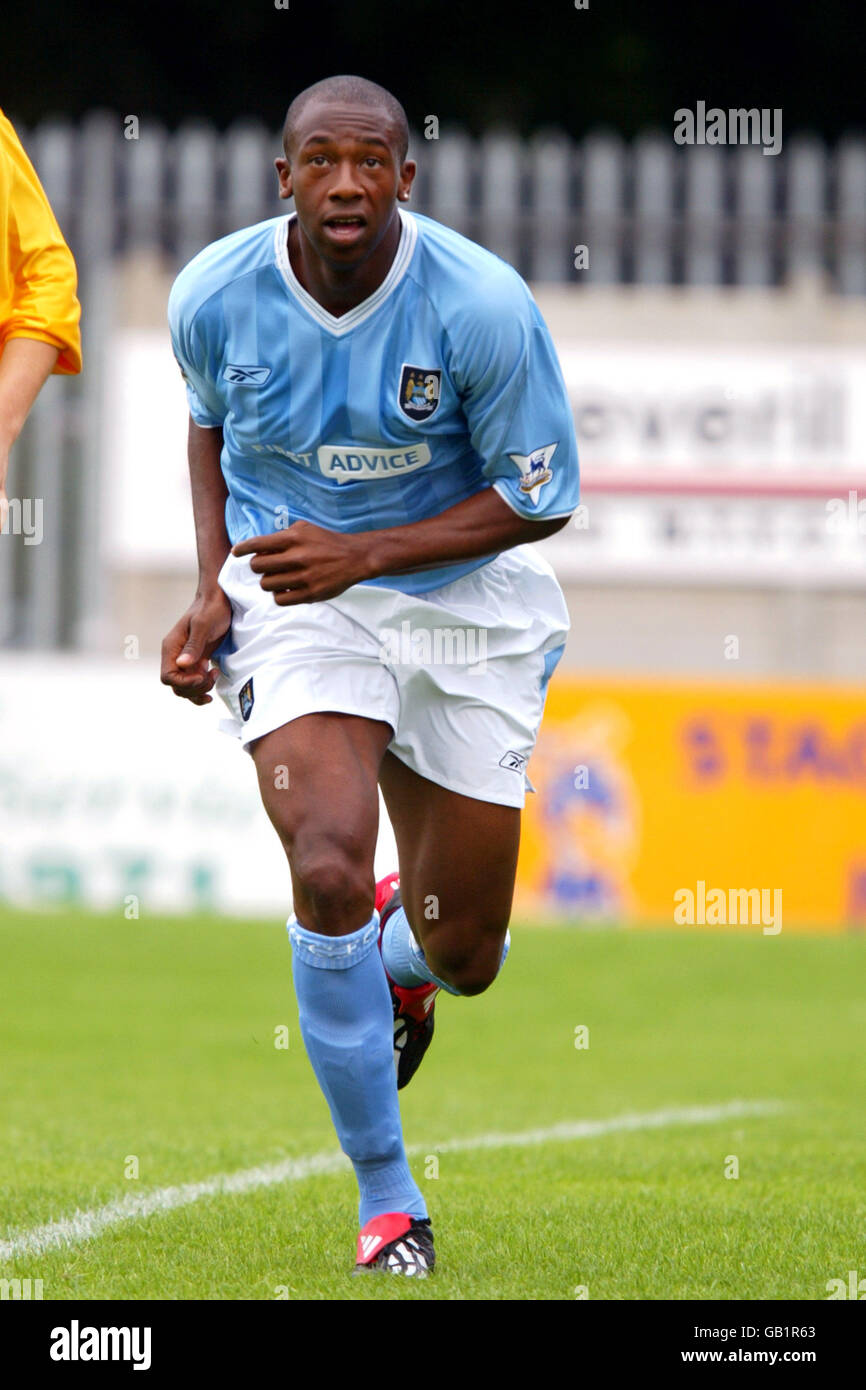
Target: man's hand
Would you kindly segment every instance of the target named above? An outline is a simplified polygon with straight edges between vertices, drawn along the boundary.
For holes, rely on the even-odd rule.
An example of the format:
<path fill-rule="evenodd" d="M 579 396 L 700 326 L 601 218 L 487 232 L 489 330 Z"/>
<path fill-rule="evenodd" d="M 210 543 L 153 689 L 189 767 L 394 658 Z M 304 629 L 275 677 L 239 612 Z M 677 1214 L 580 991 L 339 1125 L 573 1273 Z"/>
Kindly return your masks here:
<path fill-rule="evenodd" d="M 305 521 L 294 522 L 287 529 L 243 541 L 232 547 L 234 556 L 251 556 L 251 569 L 261 576 L 261 588 L 272 593 L 279 607 L 331 599 L 362 580 L 434 568 L 474 558 L 490 558 L 505 549 L 551 536 L 567 524 L 568 516 L 549 520 L 530 520 L 518 515 L 490 486 L 434 516 L 413 523 L 366 532 L 336 533 Z"/>
<path fill-rule="evenodd" d="M 210 667 L 209 658 L 222 640 L 229 628 L 232 616 L 231 604 L 221 589 L 209 594 L 198 596 L 189 609 L 167 635 L 162 646 L 161 682 L 172 687 L 175 694 L 199 706 L 212 702 L 211 690 L 216 680 L 216 672 Z"/>
<path fill-rule="evenodd" d="M 289 606 L 331 599 L 355 584 L 374 575 L 370 560 L 370 533 L 335 533 L 305 521 L 296 521 L 286 529 L 271 534 L 251 538 L 235 545 L 232 552 L 236 556 L 252 556 L 250 568 L 261 577 L 261 588 L 272 593 L 278 606 Z"/>

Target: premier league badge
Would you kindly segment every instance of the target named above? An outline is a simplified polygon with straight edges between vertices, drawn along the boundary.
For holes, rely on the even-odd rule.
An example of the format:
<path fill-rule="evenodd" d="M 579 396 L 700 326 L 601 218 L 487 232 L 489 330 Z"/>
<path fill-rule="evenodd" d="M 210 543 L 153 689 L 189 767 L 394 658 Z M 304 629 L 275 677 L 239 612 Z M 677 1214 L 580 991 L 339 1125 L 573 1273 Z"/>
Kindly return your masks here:
<path fill-rule="evenodd" d="M 521 475 L 518 486 L 521 492 L 528 496 L 533 506 L 537 506 L 540 488 L 554 477 L 551 462 L 559 441 L 550 444 L 532 451 L 529 455 L 509 454 L 510 459 L 517 467 Z"/>
<path fill-rule="evenodd" d="M 401 411 L 411 420 L 422 421 L 430 418 L 439 407 L 442 369 L 425 368 L 404 364 L 402 368 L 398 395 Z"/>

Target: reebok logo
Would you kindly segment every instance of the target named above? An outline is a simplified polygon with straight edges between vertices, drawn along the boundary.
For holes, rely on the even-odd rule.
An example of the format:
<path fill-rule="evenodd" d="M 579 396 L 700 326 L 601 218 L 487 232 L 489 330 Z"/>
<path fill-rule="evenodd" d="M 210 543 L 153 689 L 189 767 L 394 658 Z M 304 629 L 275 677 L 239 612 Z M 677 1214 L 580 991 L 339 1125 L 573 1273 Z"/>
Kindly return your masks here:
<path fill-rule="evenodd" d="M 224 379 L 234 384 L 253 386 L 257 386 L 265 383 L 271 374 L 271 367 L 256 365 L 243 365 L 227 364 L 223 374 Z"/>
<path fill-rule="evenodd" d="M 508 750 L 498 763 L 500 767 L 517 772 L 522 772 L 526 766 L 527 758 L 523 755 L 513 750 Z"/>

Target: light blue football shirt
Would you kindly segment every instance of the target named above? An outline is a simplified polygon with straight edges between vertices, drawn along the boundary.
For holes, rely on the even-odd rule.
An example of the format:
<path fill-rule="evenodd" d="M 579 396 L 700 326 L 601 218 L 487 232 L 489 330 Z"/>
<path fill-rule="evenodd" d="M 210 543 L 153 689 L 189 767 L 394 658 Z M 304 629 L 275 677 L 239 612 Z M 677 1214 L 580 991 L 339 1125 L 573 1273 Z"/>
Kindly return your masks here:
<path fill-rule="evenodd" d="M 329 314 L 301 285 L 289 264 L 288 229 L 293 213 L 246 228 L 209 245 L 182 270 L 172 289 L 168 307 L 172 344 L 186 381 L 191 416 L 200 427 L 223 427 L 222 468 L 229 493 L 225 521 L 232 543 L 304 520 L 334 531 L 358 532 L 402 525 L 436 515 L 490 485 L 517 514 L 534 519 L 565 518 L 579 503 L 578 460 L 572 413 L 551 337 L 526 284 L 510 266 L 476 244 L 429 218 L 399 210 L 402 237 L 387 277 L 371 296 L 340 318 Z M 489 555 L 417 572 L 365 581 L 420 594 L 469 573 L 494 557 Z"/>

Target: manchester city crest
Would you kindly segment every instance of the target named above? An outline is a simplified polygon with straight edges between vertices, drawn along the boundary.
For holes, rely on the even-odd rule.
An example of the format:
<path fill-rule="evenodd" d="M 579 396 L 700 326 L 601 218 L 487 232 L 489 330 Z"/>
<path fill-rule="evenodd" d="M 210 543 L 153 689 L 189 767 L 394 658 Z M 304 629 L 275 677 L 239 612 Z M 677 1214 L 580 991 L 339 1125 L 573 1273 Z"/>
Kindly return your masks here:
<path fill-rule="evenodd" d="M 244 685 L 239 694 L 239 702 L 241 714 L 243 721 L 247 722 L 251 715 L 254 703 L 253 678 L 250 678 Z"/>
<path fill-rule="evenodd" d="M 398 394 L 401 411 L 411 420 L 422 421 L 430 418 L 439 407 L 442 370 L 438 368 L 425 368 L 404 364 L 402 368 Z"/>

